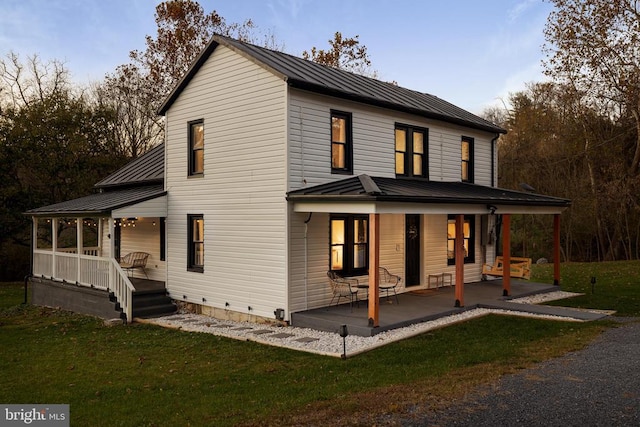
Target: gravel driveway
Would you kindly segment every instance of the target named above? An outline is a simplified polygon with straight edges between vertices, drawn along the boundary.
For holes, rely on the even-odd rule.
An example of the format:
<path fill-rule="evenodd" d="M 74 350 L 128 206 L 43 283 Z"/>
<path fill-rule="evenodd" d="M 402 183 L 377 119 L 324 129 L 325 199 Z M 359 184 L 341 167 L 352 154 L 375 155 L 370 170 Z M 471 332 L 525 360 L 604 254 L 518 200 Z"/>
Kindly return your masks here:
<path fill-rule="evenodd" d="M 462 400 L 439 412 L 415 410 L 412 414 L 397 418 L 380 420 L 382 424 L 410 426 L 521 426 L 640 426 L 640 322 L 636 319 L 630 323 L 628 319 L 621 327 L 608 330 L 585 349 L 540 364 L 517 374 L 505 376 L 495 384 L 476 389 Z"/>

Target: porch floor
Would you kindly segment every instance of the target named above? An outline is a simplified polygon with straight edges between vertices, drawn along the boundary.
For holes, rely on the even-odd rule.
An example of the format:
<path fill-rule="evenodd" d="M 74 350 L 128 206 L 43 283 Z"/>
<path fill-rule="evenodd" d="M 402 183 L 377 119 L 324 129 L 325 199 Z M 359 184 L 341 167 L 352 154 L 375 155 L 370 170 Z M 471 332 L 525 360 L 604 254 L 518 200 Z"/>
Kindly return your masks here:
<path fill-rule="evenodd" d="M 304 311 L 291 314 L 291 326 L 303 327 L 332 332 L 338 331 L 340 325 L 347 325 L 349 334 L 363 336 L 372 336 L 382 332 L 444 317 L 477 308 L 501 309 L 576 318 L 583 320 L 595 320 L 606 316 L 598 313 L 579 311 L 574 309 L 541 305 L 512 303 L 508 300 L 548 292 L 559 291 L 560 287 L 551 285 L 511 279 L 511 296 L 503 297 L 502 279 L 491 280 L 464 284 L 465 307 L 454 308 L 455 298 L 455 286 L 449 286 L 436 289 L 409 291 L 398 295 L 399 304 L 396 304 L 395 297 L 390 296 L 388 302 L 385 296 L 380 299 L 379 327 L 373 328 L 368 325 L 368 301 L 360 301 L 359 307 L 354 303 L 352 309 L 348 303 Z"/>
<path fill-rule="evenodd" d="M 130 277 L 129 279 L 135 288 L 136 289 L 135 294 L 161 291 L 166 289 L 166 285 L 164 281 L 151 280 L 144 278 Z"/>

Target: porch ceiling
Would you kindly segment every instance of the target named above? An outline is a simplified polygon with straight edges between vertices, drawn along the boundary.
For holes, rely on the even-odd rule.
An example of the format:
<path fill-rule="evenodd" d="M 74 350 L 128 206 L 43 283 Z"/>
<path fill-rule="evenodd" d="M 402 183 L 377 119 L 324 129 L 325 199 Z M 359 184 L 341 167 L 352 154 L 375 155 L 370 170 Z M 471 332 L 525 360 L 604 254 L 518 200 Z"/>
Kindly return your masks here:
<path fill-rule="evenodd" d="M 486 214 L 492 212 L 499 214 L 516 214 L 520 213 L 543 214 L 555 214 L 560 213 L 572 204 L 570 200 L 542 195 L 460 182 L 442 182 L 423 180 L 371 177 L 366 174 L 295 191 L 288 193 L 287 200 L 293 202 L 294 212 L 354 213 L 405 213 L 428 214 Z"/>

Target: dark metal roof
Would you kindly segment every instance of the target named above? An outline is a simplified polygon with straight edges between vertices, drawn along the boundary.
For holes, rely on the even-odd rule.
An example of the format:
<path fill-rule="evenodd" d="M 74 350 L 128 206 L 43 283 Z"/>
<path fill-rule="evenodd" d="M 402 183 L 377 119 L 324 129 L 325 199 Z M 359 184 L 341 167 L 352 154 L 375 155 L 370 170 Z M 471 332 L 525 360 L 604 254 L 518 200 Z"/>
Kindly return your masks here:
<path fill-rule="evenodd" d="M 506 130 L 459 107 L 432 95 L 411 90 L 389 83 L 311 62 L 298 57 L 260 47 L 222 36 L 215 35 L 191 66 L 186 74 L 159 109 L 159 114 L 164 114 L 215 49 L 221 44 L 245 56 L 284 79 L 290 86 L 306 90 L 409 113 L 496 133 L 506 133 Z"/>
<path fill-rule="evenodd" d="M 144 186 L 97 193 L 80 198 L 29 210 L 25 214 L 38 216 L 43 215 L 107 214 L 114 210 L 135 204 L 162 196 L 166 194 L 162 185 L 154 185 L 150 186 Z"/>
<path fill-rule="evenodd" d="M 164 144 L 159 144 L 142 155 L 131 161 L 129 163 L 95 184 L 95 188 L 103 188 L 149 184 L 164 183 Z"/>
<path fill-rule="evenodd" d="M 430 203 L 484 204 L 567 207 L 571 204 L 570 200 L 542 195 L 460 182 L 450 182 L 374 177 L 366 175 L 362 175 L 289 192 L 286 200 L 293 201 L 374 201 L 397 202 Z"/>

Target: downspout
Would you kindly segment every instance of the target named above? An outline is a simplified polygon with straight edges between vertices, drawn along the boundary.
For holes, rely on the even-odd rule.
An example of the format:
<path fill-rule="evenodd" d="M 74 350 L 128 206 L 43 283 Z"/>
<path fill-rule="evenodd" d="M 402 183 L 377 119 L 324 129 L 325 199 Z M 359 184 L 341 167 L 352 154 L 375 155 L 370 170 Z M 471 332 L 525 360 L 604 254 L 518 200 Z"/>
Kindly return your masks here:
<path fill-rule="evenodd" d="M 302 106 L 299 106 L 299 114 L 300 136 L 300 148 L 301 170 L 301 177 L 302 185 L 305 186 L 307 182 L 305 176 L 305 158 L 304 145 L 303 134 L 304 136 L 303 127 L 303 113 Z"/>
<path fill-rule="evenodd" d="M 304 222 L 305 226 L 304 235 L 304 247 L 305 245 L 304 252 L 304 279 L 305 301 L 305 310 L 309 309 L 308 308 L 308 224 L 312 217 L 313 212 L 310 212 L 308 218 Z"/>
<path fill-rule="evenodd" d="M 499 133 L 496 133 L 495 137 L 491 140 L 491 185 L 492 187 L 496 187 L 495 176 L 495 162 L 496 142 L 500 135 Z"/>

